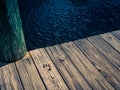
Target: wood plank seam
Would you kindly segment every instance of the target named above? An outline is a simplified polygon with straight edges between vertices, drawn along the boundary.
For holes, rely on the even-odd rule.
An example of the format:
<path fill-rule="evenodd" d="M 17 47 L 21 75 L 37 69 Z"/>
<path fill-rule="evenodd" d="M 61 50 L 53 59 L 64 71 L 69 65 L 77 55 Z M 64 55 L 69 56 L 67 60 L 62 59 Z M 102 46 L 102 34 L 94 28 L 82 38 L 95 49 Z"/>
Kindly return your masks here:
<path fill-rule="evenodd" d="M 90 40 L 86 38 L 98 51 L 111 63 L 116 69 L 120 71 L 120 70 L 113 62 L 112 64 L 112 60 L 111 62 L 108 57 L 97 48 Z"/>
<path fill-rule="evenodd" d="M 120 53 L 117 49 L 116 51 L 116 48 L 114 47 L 109 43 L 100 35 L 99 35 L 101 38 L 102 39 L 110 46 L 118 53 L 120 54 Z"/>
<path fill-rule="evenodd" d="M 120 34 L 120 30 L 111 32 L 114 36 L 120 40 L 120 36 L 119 38 Z M 119 36 L 118 34 L 119 32 Z M 116 35 L 116 33 L 117 33 L 117 34 Z"/>
<path fill-rule="evenodd" d="M 58 59 L 56 58 L 55 58 L 56 60 Z M 54 56 L 53 55 L 53 57 L 54 57 Z M 65 67 L 64 68 L 65 70 Z M 67 73 L 68 73 L 68 72 L 67 71 Z M 61 73 L 61 75 L 62 75 L 62 74 Z M 63 77 L 64 79 L 64 76 Z M 69 77 L 70 77 L 70 76 L 69 75 Z M 66 83 L 66 80 L 65 81 Z M 69 81 L 68 82 L 69 84 Z M 74 86 L 73 85 L 73 87 L 74 87 Z"/>
<path fill-rule="evenodd" d="M 100 68 L 97 68 L 95 64 L 94 65 L 93 61 L 91 61 L 90 57 L 86 55 L 84 51 L 77 45 L 77 42 L 80 42 L 78 41 L 76 42 L 73 42 L 83 53 L 90 61 L 101 74 L 106 78 L 102 72 L 100 72 L 102 71 L 98 69 Z M 112 85 L 113 86 L 111 81 L 107 81 Z M 111 67 L 111 65 L 114 66 L 112 64 L 108 62 L 110 65 Z M 93 45 L 92 46 L 97 50 Z M 108 59 L 106 57 L 103 58 Z M 102 55 L 99 51 L 98 52 Z M 89 42 L 88 39 L 87 41 Z M 115 68 L 117 71 L 116 67 Z M 119 81 L 120 83 L 120 80 L 118 80 Z M 107 78 L 106 80 L 108 80 Z"/>
<path fill-rule="evenodd" d="M 47 90 L 47 87 L 44 82 L 42 76 L 41 78 L 41 74 L 40 74 L 36 65 L 30 52 L 28 52 L 33 62 L 38 74 L 39 74 L 40 79 L 41 79 L 43 84 L 44 84 L 45 89 Z"/>
<path fill-rule="evenodd" d="M 110 64 L 110 65 L 114 66 L 117 70 L 119 70 L 110 60 L 105 56 L 107 55 L 105 55 L 97 48 L 87 39 L 86 39 L 93 47 L 97 49 L 99 53 L 103 55 L 108 61 Z M 74 42 L 73 43 L 82 51 Z M 84 52 L 83 52 L 85 56 L 89 58 L 87 55 L 86 56 Z M 94 65 L 94 63 L 92 61 L 91 63 Z"/>
<path fill-rule="evenodd" d="M 66 43 L 66 45 L 64 45 L 64 44 L 62 45 L 63 47 L 66 48 L 66 52 L 68 52 L 69 53 L 69 51 L 67 51 L 67 46 L 69 49 L 68 50 L 71 50 L 71 47 L 74 46 L 75 49 L 74 43 L 73 45 L 72 44 L 71 45 L 69 43 Z M 104 78 L 104 80 L 106 80 L 107 83 L 109 83 L 103 76 L 104 76 L 99 73 L 99 74 L 102 78 Z M 77 52 L 79 52 L 79 49 L 77 50 L 77 47 L 76 47 L 76 50 L 77 50 L 76 54 L 78 55 L 79 58 L 79 54 L 77 54 Z M 87 60 L 87 58 L 84 56 L 86 58 L 82 59 L 84 61 L 86 59 L 86 61 L 89 61 L 89 60 Z M 73 60 L 75 59 L 73 58 Z M 73 48 L 72 51 L 73 51 Z M 71 55 L 72 55 L 72 52 Z M 93 68 L 90 68 L 93 69 Z M 97 69 L 94 69 L 97 70 Z M 82 54 L 82 52 L 81 53 Z M 111 85 L 109 84 L 111 86 Z M 72 42 L 71 42 L 72 43 Z M 68 46 L 67 45 L 68 45 Z M 75 53 L 75 52 L 74 53 Z M 69 56 L 70 56 L 70 55 Z M 72 57 L 72 56 L 71 56 Z M 82 62 L 81 62 L 82 63 Z M 79 63 L 80 64 L 80 63 Z M 92 65 L 92 64 L 91 64 Z M 92 66 L 93 67 L 93 66 Z M 106 87 L 107 87 L 107 86 Z"/>
<path fill-rule="evenodd" d="M 31 51 L 30 52 L 34 60 L 35 64 L 38 69 L 40 74 L 41 74 L 41 78 L 42 76 L 44 83 L 45 81 L 45 85 L 48 87 L 46 87 L 47 89 L 58 90 L 68 90 L 68 89 L 59 73 L 56 69 L 56 68 L 50 58 L 46 52 L 44 48 L 40 48 L 42 49 L 39 49 Z"/>
<path fill-rule="evenodd" d="M 87 58 L 93 65 L 94 66 L 96 65 L 92 62 L 91 61 L 88 57 L 81 49 L 82 48 L 80 48 L 76 45 L 77 44 L 73 42 L 76 46 L 76 47 L 80 49 L 80 50 Z"/>
<path fill-rule="evenodd" d="M 115 36 L 119 41 L 120 39 L 120 37 L 117 37 L 112 31 L 111 34 Z"/>
<path fill-rule="evenodd" d="M 61 83 L 62 80 L 67 88 L 68 89 L 67 85 L 66 84 L 60 74 L 56 68 L 55 64 L 53 62 L 50 58 L 50 57 L 46 51 L 45 49 L 43 50 L 47 53 L 46 54 L 49 58 L 53 64 L 54 65 L 53 69 L 56 69 L 57 73 L 56 74 L 58 73 L 58 76 L 60 76 L 60 77 L 56 77 L 57 80 L 61 82 L 59 83 Z M 55 73 L 53 73 L 54 75 L 55 77 Z M 39 51 L 40 51 L 40 50 L 39 49 Z M 51 67 L 51 69 L 52 69 L 52 68 Z M 52 70 L 52 72 L 53 72 L 53 71 Z M 60 79 L 61 77 L 61 80 Z M 60 86 L 61 86 L 62 85 L 60 85 Z"/>
<path fill-rule="evenodd" d="M 59 68 L 58 68 L 51 57 L 45 47 L 45 50 L 48 55 L 52 61 L 57 70 L 62 78 L 64 82 L 68 88 L 70 90 L 70 88 L 66 82 L 62 75 L 62 72 L 60 72 Z M 51 51 L 50 49 L 50 51 L 52 54 L 53 56 L 53 53 Z M 54 57 L 54 59 L 55 59 L 55 58 Z"/>
<path fill-rule="evenodd" d="M 62 63 L 67 64 L 67 66 L 65 66 L 67 69 L 69 68 L 69 69 L 71 70 L 71 69 L 74 68 L 73 70 L 75 70 L 76 71 L 77 70 L 78 73 L 78 72 L 80 77 L 79 78 L 81 78 L 82 80 L 84 79 L 75 66 L 72 63 L 71 60 L 68 58 L 67 55 L 64 53 L 64 51 L 60 48 L 60 46 L 57 45 L 55 46 L 54 46 L 54 48 L 52 46 L 51 51 L 52 49 L 54 50 L 54 49 L 57 49 L 55 50 L 57 55 L 58 54 L 58 56 L 56 56 L 57 58 L 56 59 L 59 58 L 59 55 L 63 54 L 66 57 L 64 62 Z M 90 90 L 90 86 L 88 86 L 88 83 L 85 80 L 83 81 L 84 82 L 84 85 L 86 83 L 87 86 L 88 86 L 87 88 L 89 87 Z M 69 75 L 73 83 L 73 85 L 75 81 L 74 81 L 74 78 L 71 77 L 71 75 Z M 70 69 L 70 66 L 68 64 L 72 65 L 73 67 Z M 83 82 L 79 82 L 79 84 Z M 71 72 L 73 74 L 74 72 Z M 55 51 L 54 54 L 55 54 Z M 49 51 L 49 50 L 48 50 Z M 68 63 L 68 64 L 67 64 Z M 68 72 L 67 72 L 68 73 Z M 78 83 L 77 83 L 78 84 Z M 75 88 L 76 88 L 76 87 Z M 84 87 L 83 88 L 84 88 Z"/>
<path fill-rule="evenodd" d="M 33 62 L 28 52 L 27 55 L 21 60 L 16 62 L 17 68 L 18 66 L 18 70 L 20 73 L 20 77 L 21 75 L 22 82 L 24 85 L 25 89 L 29 89 L 30 90 L 34 89 L 39 90 L 40 89 L 45 90 L 45 87 L 42 81 L 41 82 L 41 78 L 39 76 L 39 74 L 38 74 Z"/>
<path fill-rule="evenodd" d="M 21 84 L 23 88 L 23 90 L 25 90 L 24 86 L 20 77 L 20 75 L 18 69 L 16 65 L 16 63 L 14 63 L 16 70 L 18 74 L 18 76 L 20 80 Z"/>
<path fill-rule="evenodd" d="M 81 75 L 87 83 L 91 88 L 92 90 L 93 88 L 92 87 L 84 76 L 80 71 L 78 68 L 75 64 L 74 62 L 73 64 L 73 62 L 69 55 L 67 54 L 66 53 L 64 49 L 63 49 L 61 45 L 59 45 L 64 52 L 71 61 L 72 63 Z"/>
<path fill-rule="evenodd" d="M 28 72 L 28 70 L 27 70 L 25 65 L 23 64 L 25 63 L 22 63 L 26 72 L 28 77 L 31 83 L 32 81 Z M 32 85 L 32 89 L 34 89 L 33 83 L 30 85 Z M 30 63 L 30 62 L 29 61 L 29 63 Z"/>
<path fill-rule="evenodd" d="M 1 69 L 0 67 L 0 73 L 3 75 L 0 75 L 0 81 L 1 79 L 0 84 L 0 90 L 23 90 L 23 87 L 17 72 L 16 69 L 15 65 L 13 64 L 15 63 L 11 63 L 7 65 L 2 67 Z"/>

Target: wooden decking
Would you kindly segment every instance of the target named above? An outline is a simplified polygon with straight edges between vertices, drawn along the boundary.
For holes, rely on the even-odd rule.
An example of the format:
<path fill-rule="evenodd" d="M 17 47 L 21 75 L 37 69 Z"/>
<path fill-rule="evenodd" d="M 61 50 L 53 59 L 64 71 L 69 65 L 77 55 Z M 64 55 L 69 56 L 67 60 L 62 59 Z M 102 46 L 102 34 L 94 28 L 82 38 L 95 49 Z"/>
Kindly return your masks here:
<path fill-rule="evenodd" d="M 81 89 L 88 90 L 120 90 L 120 30 L 113 32 L 94 36 L 83 39 L 77 40 L 75 41 L 49 47 L 33 50 L 27 53 L 27 55 L 22 59 L 14 63 L 6 64 L 1 62 L 0 73 L 0 90 L 46 90 L 44 89 L 53 90 L 83 90 Z"/>

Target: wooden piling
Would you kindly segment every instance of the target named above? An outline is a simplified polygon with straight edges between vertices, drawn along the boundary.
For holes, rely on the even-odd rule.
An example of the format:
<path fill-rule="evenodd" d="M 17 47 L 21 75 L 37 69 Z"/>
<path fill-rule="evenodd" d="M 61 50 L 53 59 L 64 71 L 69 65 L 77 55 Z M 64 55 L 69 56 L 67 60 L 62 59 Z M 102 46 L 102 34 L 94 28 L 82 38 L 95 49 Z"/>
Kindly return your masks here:
<path fill-rule="evenodd" d="M 23 31 L 19 12 L 18 4 L 17 0 L 0 0 L 0 61 L 5 61 L 10 62 L 18 60 L 24 56 L 26 52 L 26 47 L 24 39 Z"/>

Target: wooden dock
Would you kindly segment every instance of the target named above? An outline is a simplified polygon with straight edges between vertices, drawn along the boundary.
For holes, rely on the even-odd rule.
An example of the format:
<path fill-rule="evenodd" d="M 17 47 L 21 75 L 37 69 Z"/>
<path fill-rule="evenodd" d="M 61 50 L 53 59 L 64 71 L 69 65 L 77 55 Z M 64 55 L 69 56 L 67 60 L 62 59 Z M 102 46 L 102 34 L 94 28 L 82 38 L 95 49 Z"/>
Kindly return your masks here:
<path fill-rule="evenodd" d="M 120 30 L 116 31 L 99 35 L 93 36 L 87 38 L 74 41 L 73 41 L 59 45 L 33 50 L 27 53 L 27 55 L 22 59 L 13 63 L 8 63 L 10 64 L 0 62 L 0 90 L 52 90 L 120 90 Z"/>

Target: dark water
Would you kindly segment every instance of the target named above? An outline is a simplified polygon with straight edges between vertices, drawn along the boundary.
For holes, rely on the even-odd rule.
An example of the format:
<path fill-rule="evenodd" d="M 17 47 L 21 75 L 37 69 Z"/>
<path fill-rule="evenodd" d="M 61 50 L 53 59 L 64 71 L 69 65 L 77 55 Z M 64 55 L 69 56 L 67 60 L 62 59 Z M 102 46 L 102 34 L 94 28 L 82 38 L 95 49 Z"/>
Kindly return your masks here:
<path fill-rule="evenodd" d="M 19 4 L 20 8 L 22 22 L 26 41 L 28 50 L 34 49 L 37 48 L 44 47 L 52 45 L 70 41 L 75 40 L 86 37 L 98 34 L 112 31 L 120 29 L 120 0 L 19 0 Z"/>

